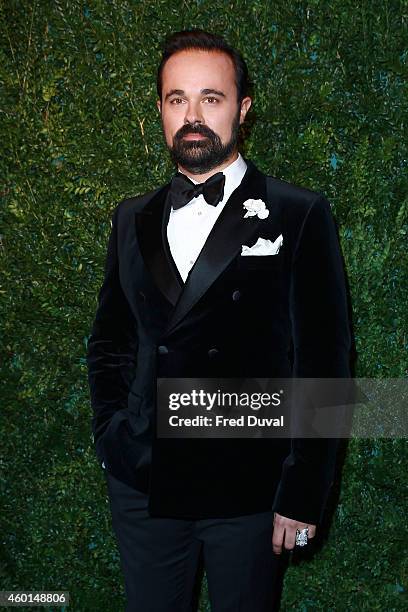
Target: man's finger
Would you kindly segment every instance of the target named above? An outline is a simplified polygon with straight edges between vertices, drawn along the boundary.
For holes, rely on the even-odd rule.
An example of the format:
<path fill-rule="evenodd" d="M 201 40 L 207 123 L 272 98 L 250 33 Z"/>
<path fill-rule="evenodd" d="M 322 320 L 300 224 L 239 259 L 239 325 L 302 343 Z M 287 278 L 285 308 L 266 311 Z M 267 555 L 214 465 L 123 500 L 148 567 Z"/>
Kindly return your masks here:
<path fill-rule="evenodd" d="M 296 530 L 297 529 L 290 526 L 287 526 L 285 529 L 284 546 L 286 550 L 293 550 L 295 546 Z"/>
<path fill-rule="evenodd" d="M 284 529 L 282 526 L 278 526 L 276 522 L 275 521 L 273 531 L 272 544 L 273 552 L 276 554 L 281 554 L 284 537 Z"/>

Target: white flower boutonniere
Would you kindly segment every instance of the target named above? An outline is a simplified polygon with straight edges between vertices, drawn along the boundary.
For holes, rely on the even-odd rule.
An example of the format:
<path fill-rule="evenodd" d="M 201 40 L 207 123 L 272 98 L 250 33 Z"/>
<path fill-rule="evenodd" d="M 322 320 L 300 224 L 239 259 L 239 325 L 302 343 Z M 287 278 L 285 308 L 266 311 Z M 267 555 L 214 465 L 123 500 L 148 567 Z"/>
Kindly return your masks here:
<path fill-rule="evenodd" d="M 257 215 L 261 219 L 265 219 L 269 216 L 269 211 L 266 207 L 266 205 L 264 201 L 260 199 L 256 200 L 257 199 L 249 199 L 244 202 L 243 206 L 247 211 L 244 216 L 244 218 L 251 217 Z"/>

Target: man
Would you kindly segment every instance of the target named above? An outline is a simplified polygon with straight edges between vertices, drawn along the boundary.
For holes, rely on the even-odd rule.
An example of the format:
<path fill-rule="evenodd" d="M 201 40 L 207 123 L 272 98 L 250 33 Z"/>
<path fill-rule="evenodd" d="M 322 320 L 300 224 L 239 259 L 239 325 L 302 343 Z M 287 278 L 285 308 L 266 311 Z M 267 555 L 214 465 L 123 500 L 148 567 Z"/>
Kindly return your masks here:
<path fill-rule="evenodd" d="M 88 348 L 89 383 L 94 414 L 92 425 L 97 454 L 107 478 L 114 528 L 118 541 L 127 597 L 127 610 L 189 611 L 199 555 L 202 550 L 213 610 L 267 611 L 272 610 L 278 564 L 284 552 L 314 537 L 332 483 L 336 451 L 336 440 L 290 439 L 170 439 L 156 436 L 156 383 L 158 378 L 223 377 L 348 377 L 350 340 L 344 278 L 338 241 L 328 201 L 320 194 L 264 174 L 238 152 L 239 131 L 251 106 L 245 61 L 222 38 L 197 29 L 173 34 L 167 39 L 158 73 L 158 110 L 161 116 L 166 144 L 178 171 L 169 183 L 147 194 L 122 201 L 113 213 L 104 278 Z M 251 257 L 259 247 L 273 243 L 274 249 Z"/>

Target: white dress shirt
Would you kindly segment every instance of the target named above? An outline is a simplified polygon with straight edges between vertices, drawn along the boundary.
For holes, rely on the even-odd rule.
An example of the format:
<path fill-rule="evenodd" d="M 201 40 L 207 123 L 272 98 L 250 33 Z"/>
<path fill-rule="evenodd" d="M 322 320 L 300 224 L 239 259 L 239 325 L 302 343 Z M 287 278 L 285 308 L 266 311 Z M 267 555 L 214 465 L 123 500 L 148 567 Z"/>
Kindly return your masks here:
<path fill-rule="evenodd" d="M 176 210 L 171 207 L 167 228 L 167 236 L 171 253 L 181 276 L 185 281 L 217 219 L 233 191 L 239 186 L 246 171 L 247 165 L 240 153 L 238 153 L 238 158 L 221 171 L 225 174 L 225 182 L 223 199 L 215 206 L 207 203 L 202 194 L 194 198 L 184 206 Z M 189 177 L 195 185 L 199 182 Z"/>

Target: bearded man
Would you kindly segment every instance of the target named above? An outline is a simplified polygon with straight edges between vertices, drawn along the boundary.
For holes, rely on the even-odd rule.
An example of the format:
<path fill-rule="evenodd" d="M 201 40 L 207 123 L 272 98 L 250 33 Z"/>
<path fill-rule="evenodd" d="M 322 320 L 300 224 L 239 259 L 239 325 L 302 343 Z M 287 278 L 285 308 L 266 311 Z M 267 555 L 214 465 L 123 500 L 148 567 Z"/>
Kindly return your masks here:
<path fill-rule="evenodd" d="M 238 151 L 240 129 L 251 106 L 248 71 L 241 54 L 219 36 L 199 30 L 177 32 L 167 38 L 157 76 L 158 108 L 169 153 L 177 169 L 170 181 L 148 193 L 121 201 L 113 212 L 104 279 L 89 341 L 87 357 L 93 415 L 92 424 L 96 452 L 107 480 L 113 527 L 117 538 L 127 597 L 126 611 L 180 612 L 191 609 L 199 559 L 203 559 L 213 611 L 265 612 L 277 608 L 277 578 L 283 553 L 314 538 L 333 480 L 337 440 L 273 439 L 169 439 L 156 435 L 157 378 L 320 377 L 349 377 L 350 337 L 344 275 L 338 239 L 329 203 L 322 194 L 263 173 Z"/>

